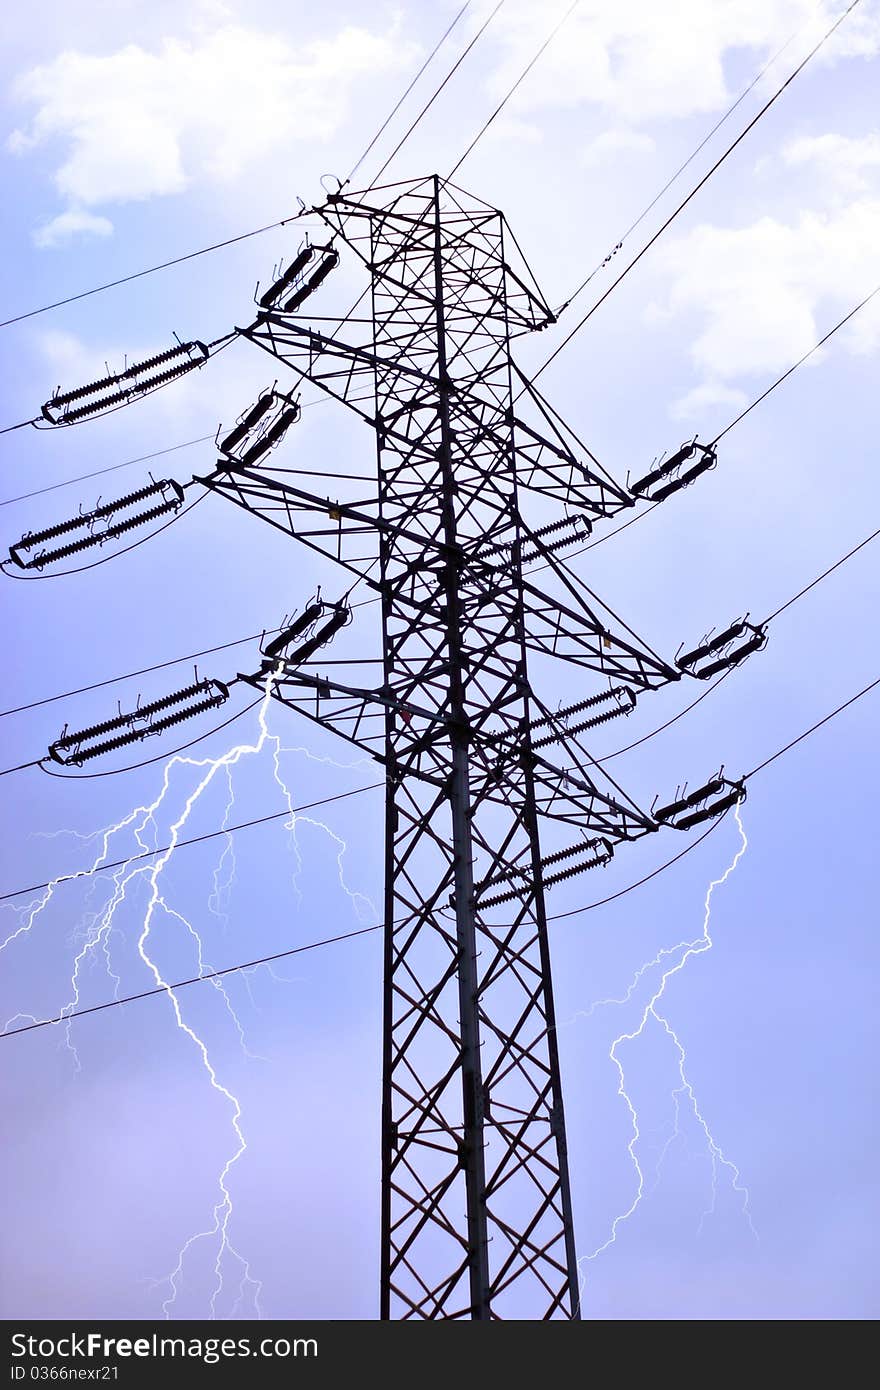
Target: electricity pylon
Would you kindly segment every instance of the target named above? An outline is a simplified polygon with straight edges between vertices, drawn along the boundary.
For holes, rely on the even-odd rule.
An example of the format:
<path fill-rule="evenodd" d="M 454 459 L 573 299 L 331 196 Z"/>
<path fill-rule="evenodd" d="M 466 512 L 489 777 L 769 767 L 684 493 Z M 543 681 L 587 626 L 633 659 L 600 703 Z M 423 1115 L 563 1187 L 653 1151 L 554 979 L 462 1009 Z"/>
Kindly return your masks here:
<path fill-rule="evenodd" d="M 264 648 L 262 669 L 235 678 L 263 690 L 270 671 L 272 697 L 370 753 L 385 768 L 385 939 L 382 1130 L 381 1311 L 382 1318 L 579 1318 L 579 1296 L 545 900 L 553 884 L 609 862 L 616 846 L 670 826 L 686 831 L 743 798 L 744 784 L 718 776 L 649 815 L 599 769 L 579 742 L 580 732 L 630 711 L 641 693 L 690 676 L 704 680 L 763 646 L 767 632 L 742 619 L 669 664 L 633 634 L 557 557 L 642 495 L 659 502 L 715 464 L 714 450 L 693 441 L 627 490 L 613 481 L 512 361 L 511 341 L 554 320 L 500 213 L 436 176 L 355 195 L 342 190 L 317 209 L 330 234 L 325 246 L 306 246 L 262 296 L 257 320 L 236 332 L 354 411 L 376 435 L 376 482 L 344 469 L 285 469 L 273 451 L 301 412 L 292 392 L 271 388 L 220 441 L 217 468 L 198 481 L 333 561 L 351 578 L 338 602 L 316 598 Z M 14 566 L 38 570 L 180 508 L 185 490 L 167 478 L 39 533 L 29 532 L 9 553 Z M 234 683 L 196 678 L 186 689 L 56 740 L 48 752 L 55 763 L 78 765 L 222 704 Z M 47 425 L 66 425 L 124 404 L 199 366 L 223 340 L 186 342 L 91 385 L 56 394 L 42 409 Z M 335 661 L 333 679 L 315 671 L 313 658 L 353 617 L 349 594 L 363 583 L 381 602 L 382 684 L 363 686 L 360 657 Z M 371 313 L 301 323 L 296 312 L 339 262 L 341 246 L 361 260 L 370 277 Z M 558 661 L 578 669 L 588 684 L 582 699 L 552 712 L 534 685 L 558 677 Z M 333 480 L 335 496 L 318 496 L 293 482 L 305 470 Z"/>
<path fill-rule="evenodd" d="M 535 697 L 529 678 L 528 651 L 555 652 L 622 685 L 592 700 L 607 712 L 629 707 L 624 694 L 680 677 L 678 672 L 598 618 L 575 592 L 562 603 L 523 578 L 522 560 L 553 548 L 525 526 L 521 495 L 539 493 L 557 504 L 555 528 L 571 540 L 633 501 L 574 451 L 566 430 L 534 392 L 524 391 L 544 430 L 515 416 L 511 338 L 552 322 L 552 314 L 518 258 L 501 214 L 434 177 L 358 197 L 339 195 L 322 210 L 335 241 L 347 242 L 370 269 L 372 296 L 371 332 L 360 346 L 267 309 L 244 335 L 359 413 L 376 432 L 379 487 L 368 500 L 319 499 L 296 489 L 268 463 L 248 468 L 230 460 L 207 484 L 324 552 L 370 584 L 381 595 L 384 681 L 376 692 L 347 687 L 295 668 L 280 671 L 276 696 L 378 754 L 386 769 L 381 1315 L 386 1318 L 579 1317 L 579 1296 L 544 894 L 549 859 L 562 866 L 553 879 L 605 862 L 614 843 L 655 828 L 627 799 L 582 773 L 572 779 L 543 758 L 534 745 L 564 740 L 564 729 Z M 580 838 L 547 857 L 542 846 L 545 823 L 577 825 Z M 363 554 L 365 529 L 378 537 L 378 558 Z M 374 731 L 377 712 L 384 722 L 381 751 Z"/>

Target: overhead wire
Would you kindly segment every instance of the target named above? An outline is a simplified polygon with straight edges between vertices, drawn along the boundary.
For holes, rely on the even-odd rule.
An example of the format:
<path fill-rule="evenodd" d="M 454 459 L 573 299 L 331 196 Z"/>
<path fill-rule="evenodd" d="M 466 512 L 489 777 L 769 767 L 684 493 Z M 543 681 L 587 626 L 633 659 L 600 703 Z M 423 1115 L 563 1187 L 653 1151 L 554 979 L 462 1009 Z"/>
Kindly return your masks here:
<path fill-rule="evenodd" d="M 0 712 L 0 718 L 27 711 L 58 700 L 72 697 L 172 666 L 185 663 L 256 640 L 270 632 L 279 632 L 279 628 L 273 628 L 206 649 L 56 695 L 48 697 Z M 841 567 L 880 535 L 879 527 L 859 542 L 773 611 L 760 625 L 765 627 Z M 690 703 L 670 719 L 633 742 L 599 758 L 590 758 L 591 765 L 602 764 L 635 748 L 669 728 L 703 701 L 731 672 L 731 667 Z M 41 759 L 0 771 L 1 776 L 41 764 Z M 347 590 L 347 597 L 368 577 L 369 569 Z M 357 608 L 373 604 L 379 600 L 371 599 L 350 606 Z M 376 560 L 369 568 L 375 568 Z"/>
<path fill-rule="evenodd" d="M 600 261 L 588 275 L 555 311 L 557 317 L 566 310 L 591 282 L 603 267 L 609 263 L 631 235 L 645 219 L 668 191 L 734 113 L 741 104 L 794 41 L 803 31 L 805 24 L 792 33 L 786 41 L 765 63 L 722 115 L 670 177 L 658 192 L 615 243 L 608 255 Z"/>
<path fill-rule="evenodd" d="M 713 447 L 733 429 L 814 354 L 819 350 L 862 309 L 880 293 L 880 285 L 878 285 L 857 304 L 806 352 L 730 422 L 711 442 L 710 447 Z"/>
<path fill-rule="evenodd" d="M 18 574 L 7 567 L 9 560 L 0 562 L 0 569 L 6 577 L 23 582 L 31 582 L 56 579 L 86 572 L 131 552 L 155 538 L 189 513 L 210 494 L 206 490 L 196 495 L 187 506 L 179 508 L 167 522 L 123 548 L 103 556 L 97 560 L 85 565 L 46 574 Z"/>
<path fill-rule="evenodd" d="M 579 4 L 581 0 L 575 0 L 552 30 L 492 113 L 447 175 L 447 180 L 451 180 L 516 91 Z"/>
<path fill-rule="evenodd" d="M 59 780 L 93 780 L 135 771 L 159 762 L 167 763 L 184 752 L 229 727 L 239 719 L 257 707 L 263 701 L 261 696 L 222 722 L 175 749 L 169 750 L 141 762 L 123 767 L 104 770 L 92 773 L 82 773 L 68 774 L 55 772 L 47 766 L 45 758 L 37 764 L 42 772 Z"/>
<path fill-rule="evenodd" d="M 144 859 L 158 856 L 173 848 L 175 850 L 200 844 L 227 834 L 262 825 L 291 815 L 290 807 L 279 812 L 271 813 L 243 822 L 214 830 L 155 849 L 146 849 L 135 855 L 101 864 L 89 869 L 73 871 L 50 880 L 0 894 L 0 902 L 9 901 L 14 898 L 41 891 L 54 885 L 90 877 Z M 386 785 L 384 781 L 328 796 L 293 808 L 293 814 L 297 814 L 358 795 L 364 792 L 378 789 Z"/>
<path fill-rule="evenodd" d="M 464 60 L 469 54 L 504 4 L 506 0 L 498 0 L 494 8 L 452 66 L 385 161 L 371 182 L 370 189 L 374 187 L 427 113 L 441 94 Z"/>
<path fill-rule="evenodd" d="M 760 404 L 765 400 L 814 354 L 819 350 L 862 309 L 880 293 L 879 284 L 818 340 L 794 363 L 719 432 L 707 447 L 713 448 Z M 660 502 L 649 502 L 647 506 L 627 521 L 571 552 L 566 557 L 570 560 L 604 543 L 646 517 L 660 506 Z M 541 564 L 530 572 L 535 573 L 549 566 Z"/>
<path fill-rule="evenodd" d="M 176 265 L 184 263 L 215 251 L 284 226 L 309 214 L 300 212 L 260 227 L 207 246 L 83 291 L 19 314 L 0 322 L 0 329 L 128 283 L 153 274 Z"/>
<path fill-rule="evenodd" d="M 348 185 L 387 127 L 430 64 L 443 44 L 470 6 L 471 0 L 466 0 L 452 20 L 392 110 L 350 171 L 342 187 Z"/>
<path fill-rule="evenodd" d="M 294 955 L 383 930 L 384 924 L 379 923 L 227 967 L 218 971 L 206 972 L 171 985 L 167 988 L 160 987 L 78 1010 L 66 1011 L 52 1017 L 0 1032 L 0 1038 L 14 1036 L 98 1012 L 197 983 L 250 969 Z M 673 857 L 644 877 L 616 892 L 579 908 L 548 915 L 547 921 L 556 921 L 583 914 L 617 900 L 656 878 L 697 848 L 725 820 L 726 812 L 712 823 L 698 838 Z M 841 713 L 880 685 L 880 676 L 766 759 L 744 777 L 744 782 L 755 776 Z M 139 859 L 164 853 L 166 849 L 146 851 L 140 855 L 79 874 L 63 876 L 69 879 L 135 862 Z M 190 841 L 180 841 L 176 848 L 227 833 L 236 827 L 228 827 Z M 0 901 L 51 886 L 47 883 L 1 896 Z M 331 801 L 384 785 L 380 783 L 326 799 Z M 286 810 L 247 824 L 260 824 L 267 820 L 290 816 L 291 812 Z M 295 808 L 294 813 L 308 807 Z"/>
<path fill-rule="evenodd" d="M 861 0 L 852 0 L 846 10 L 839 16 L 816 44 L 762 106 L 758 112 L 728 146 L 705 174 L 598 299 L 534 373 L 531 380 L 536 381 L 617 287 L 636 266 L 751 131 L 830 38 Z"/>
<path fill-rule="evenodd" d="M 183 656 L 165 661 L 118 676 L 93 683 L 76 689 L 40 699 L 0 712 L 0 718 L 28 711 L 62 699 L 70 698 L 176 665 L 195 661 L 204 656 L 209 655 L 257 640 L 263 636 L 279 632 L 280 628 L 268 628 L 256 633 Z"/>
<path fill-rule="evenodd" d="M 41 495 L 73 485 L 144 462 L 149 461 L 186 448 L 213 440 L 216 435 L 211 434 L 171 446 L 82 475 L 55 483 L 15 497 L 0 500 L 0 507 L 21 503 Z"/>

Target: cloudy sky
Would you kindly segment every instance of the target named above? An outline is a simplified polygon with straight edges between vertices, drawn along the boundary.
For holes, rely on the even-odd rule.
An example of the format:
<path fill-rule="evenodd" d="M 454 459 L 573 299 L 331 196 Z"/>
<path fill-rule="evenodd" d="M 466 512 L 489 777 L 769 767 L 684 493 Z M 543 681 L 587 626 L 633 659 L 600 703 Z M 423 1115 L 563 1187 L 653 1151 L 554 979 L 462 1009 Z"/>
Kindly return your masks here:
<path fill-rule="evenodd" d="M 872 749 L 879 710 L 869 697 L 754 780 L 742 816 L 749 847 L 712 901 L 713 946 L 677 976 L 664 1001 L 713 1140 L 739 1169 L 750 1212 L 677 1089 L 678 1052 L 657 1023 L 617 1050 L 640 1125 L 637 1143 L 609 1047 L 637 1027 L 649 995 L 603 1008 L 661 948 L 700 937 L 706 893 L 742 845 L 732 817 L 682 864 L 602 911 L 559 920 L 553 938 L 578 1242 L 587 1318 L 869 1318 L 877 1312 L 870 1230 L 877 1213 L 871 969 L 877 965 Z M 6 190 L 0 299 L 4 319 L 284 217 L 322 197 L 322 178 L 346 176 L 460 4 L 158 3 L 36 0 L 6 17 L 0 141 Z M 542 390 L 615 476 L 636 476 L 695 431 L 710 439 L 880 281 L 880 4 L 865 1 L 542 377 Z M 215 1284 L 216 1238 L 184 1242 L 212 1226 L 219 1173 L 237 1148 L 228 1096 L 214 1089 L 198 1048 L 162 998 L 4 1041 L 7 1212 L 2 1305 L 6 1317 L 207 1315 Z M 559 305 L 603 258 L 759 70 L 767 73 L 558 325 L 518 349 L 524 368 L 538 365 L 806 53 L 842 6 L 806 0 L 583 1 L 457 174 L 458 183 L 504 211 L 551 303 Z M 207 1041 L 218 1084 L 239 1100 L 246 1150 L 235 1164 L 218 1317 L 377 1315 L 381 939 L 373 933 L 228 982 L 228 997 L 203 984 L 180 995 L 185 1024 Z M 667 655 L 745 612 L 764 617 L 880 524 L 874 436 L 880 297 L 724 441 L 716 470 L 614 542 L 572 562 L 645 639 Z M 152 543 L 84 575 L 5 586 L 6 710 L 272 627 L 333 572 L 215 496 Z M 300 818 L 294 837 L 281 821 L 188 850 L 169 865 L 155 948 L 171 978 L 195 973 L 194 922 L 216 967 L 372 923 L 381 894 L 381 795 L 374 791 Z M 669 731 L 609 765 L 641 804 L 716 770 L 746 771 L 876 676 L 876 556 L 870 546 L 774 624 L 769 645 Z M 129 409 L 65 432 L 22 430 L 2 437 L 2 545 L 159 476 L 185 479 L 211 466 L 211 444 L 188 444 L 231 422 L 272 376 L 261 354 L 236 343 L 205 370 Z M 296 253 L 303 231 L 294 225 L 3 329 L 2 425 L 31 417 L 58 383 L 71 387 L 183 338 L 211 339 L 248 320 L 255 286 Z M 163 764 L 64 787 L 33 770 L 4 779 L 4 881 L 9 892 L 93 861 L 102 844 L 92 834 L 159 796 Z M 386 174 L 401 179 L 451 168 L 568 6 L 507 0 Z M 279 709 L 268 720 L 281 752 L 243 755 L 231 779 L 217 775 L 187 825 L 193 835 L 284 808 L 275 769 L 297 805 L 376 781 L 372 767 Z M 64 888 L 5 950 L 2 1016 L 50 1014 L 70 1001 L 72 964 L 114 888 L 108 873 Z M 189 680 L 187 665 L 1 719 L 4 767 L 39 756 L 65 723 L 82 727 Z M 150 986 L 136 947 L 148 894 L 144 877 L 134 880 L 105 952 L 88 959 L 76 986 L 85 1005 Z M 305 411 L 291 448 L 313 469 L 373 458 L 371 437 L 327 404 Z M 474 1 L 358 174 L 367 184 L 493 7 Z M 618 855 L 612 868 L 556 888 L 550 910 L 577 909 L 643 876 L 682 846 L 667 835 Z M 671 717 L 690 697 L 676 688 L 646 699 L 628 723 L 601 728 L 590 750 L 601 757 Z M 152 832 L 162 845 L 199 772 L 176 766 Z M 184 443 L 182 451 L 19 502 L 20 495 Z M 200 758 L 258 738 L 255 712 L 193 751 Z M 200 674 L 231 676 L 255 655 L 245 646 L 200 661 Z M 327 302 L 335 308 L 363 288 L 356 265 L 344 261 Z M 28 894 L 3 905 L 3 939 L 28 922 Z M 375 651 L 373 608 L 345 639 Z M 112 839 L 113 860 L 136 848 L 130 828 Z"/>

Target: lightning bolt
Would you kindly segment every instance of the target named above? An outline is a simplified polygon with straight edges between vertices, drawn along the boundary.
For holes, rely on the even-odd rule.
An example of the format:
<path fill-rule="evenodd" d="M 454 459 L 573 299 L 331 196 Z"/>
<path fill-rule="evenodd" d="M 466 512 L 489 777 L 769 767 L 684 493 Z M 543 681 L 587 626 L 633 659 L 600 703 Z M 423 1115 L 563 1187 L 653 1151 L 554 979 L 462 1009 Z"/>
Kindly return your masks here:
<path fill-rule="evenodd" d="M 57 876 L 37 899 L 18 910 L 18 924 L 0 944 L 0 952 L 33 933 L 60 885 L 88 875 L 94 885 L 119 836 L 131 832 L 138 850 L 112 873 L 112 889 L 103 907 L 85 918 L 73 963 L 70 998 L 59 1012 L 77 1071 L 80 1063 L 70 1037 L 71 1016 L 80 1005 L 82 973 L 87 963 L 102 956 L 113 983 L 116 998 L 121 981 L 111 962 L 110 943 L 119 911 L 137 886 L 148 892 L 137 944 L 139 958 L 170 1002 L 177 1027 L 192 1044 L 212 1088 L 228 1111 L 234 1141 L 217 1178 L 217 1198 L 213 1206 L 211 1222 L 184 1241 L 172 1272 L 152 1284 L 168 1289 L 161 1308 L 168 1319 L 173 1314 L 188 1257 L 199 1242 L 213 1241 L 214 1279 L 209 1312 L 215 1319 L 228 1270 L 237 1270 L 238 1288 L 230 1316 L 236 1316 L 247 1301 L 261 1318 L 261 1281 L 252 1274 L 249 1262 L 231 1242 L 230 1229 L 234 1213 L 231 1184 L 235 1169 L 247 1151 L 240 1101 L 220 1077 L 205 1041 L 184 1018 L 177 996 L 151 953 L 151 936 L 159 915 L 177 925 L 194 941 L 199 975 L 210 972 L 201 936 L 192 923 L 167 901 L 161 889 L 162 876 L 198 801 L 221 774 L 226 778 L 227 801 L 222 829 L 227 827 L 234 802 L 232 771 L 243 758 L 260 754 L 268 743 L 273 751 L 273 776 L 284 797 L 290 818 L 284 823 L 293 837 L 298 873 L 303 863 L 295 837 L 298 821 L 321 829 L 336 846 L 339 882 L 360 919 L 365 911 L 376 913 L 370 899 L 347 886 L 344 870 L 345 841 L 323 822 L 299 815 L 294 809 L 292 793 L 280 770 L 281 752 L 300 752 L 311 760 L 341 767 L 350 766 L 314 756 L 306 749 L 286 749 L 267 728 L 267 709 L 278 670 L 268 675 L 258 717 L 258 735 L 253 742 L 238 744 L 218 758 L 198 759 L 174 755 L 165 766 L 160 789 L 151 804 L 139 806 L 111 826 L 87 836 L 72 831 L 84 844 L 100 837 L 100 846 L 88 868 Z M 179 766 L 197 770 L 198 779 L 169 830 L 165 849 L 149 865 L 137 860 L 139 854 L 157 849 L 159 831 L 157 817 L 170 794 L 172 773 Z M 235 863 L 230 834 L 214 875 L 214 888 L 209 905 L 216 914 L 235 877 Z M 214 979 L 246 1055 L 250 1057 L 241 1023 L 221 979 Z M 5 1027 L 19 1020 L 40 1021 L 33 1015 L 17 1014 Z"/>
<path fill-rule="evenodd" d="M 692 1115 L 704 1137 L 711 1163 L 711 1201 L 701 1217 L 698 1232 L 715 1209 L 719 1179 L 723 1168 L 729 1171 L 732 1189 L 741 1197 L 741 1209 L 755 1238 L 757 1234 L 751 1216 L 748 1190 L 743 1184 L 738 1166 L 726 1156 L 711 1132 L 686 1071 L 686 1051 L 678 1035 L 659 1006 L 669 980 L 682 971 L 690 959 L 711 949 L 713 942 L 709 929 L 714 891 L 727 882 L 746 850 L 748 842 L 737 804 L 733 809 L 741 840 L 734 857 L 721 876 L 710 883 L 705 896 L 703 927 L 700 937 L 660 949 L 654 958 L 640 966 L 622 997 L 597 1000 L 581 1016 L 589 1016 L 600 1007 L 625 1005 L 631 1000 L 644 977 L 654 970 L 661 970 L 660 976 L 635 1028 L 619 1034 L 612 1042 L 608 1055 L 618 1074 L 617 1093 L 629 1111 L 631 1134 L 627 1149 L 636 1177 L 635 1194 L 628 1208 L 614 1218 L 607 1238 L 578 1262 L 583 1290 L 583 1265 L 591 1263 L 616 1242 L 619 1230 L 633 1215 L 643 1200 L 646 1188 L 645 1176 L 637 1151 L 642 1134 L 637 1110 L 627 1088 L 625 1071 L 618 1052 L 622 1046 L 644 1036 L 647 1028 L 657 1026 L 671 1041 L 676 1053 L 679 1084 L 672 1093 L 676 1116 L 673 1131 L 662 1148 L 656 1167 L 655 1188 L 659 1179 L 660 1168 L 670 1146 L 679 1135 L 682 1102 L 687 1099 Z"/>
<path fill-rule="evenodd" d="M 366 758 L 350 764 L 341 764 L 329 758 L 312 755 L 307 749 L 282 747 L 280 740 L 277 736 L 269 736 L 273 746 L 273 766 L 274 778 L 284 797 L 291 817 L 285 823 L 285 828 L 291 831 L 292 839 L 296 851 L 298 867 L 297 877 L 302 863 L 297 836 L 297 825 L 301 823 L 320 829 L 335 843 L 337 850 L 338 877 L 340 886 L 349 899 L 360 922 L 376 920 L 377 908 L 369 897 L 349 888 L 345 880 L 344 865 L 344 856 L 347 851 L 347 843 L 324 822 L 298 813 L 294 810 L 292 793 L 282 775 L 280 764 L 280 756 L 282 752 L 304 753 L 310 760 L 328 764 L 341 769 L 356 768 L 370 762 Z"/>
<path fill-rule="evenodd" d="M 221 829 L 226 832 L 224 848 L 213 872 L 213 890 L 208 900 L 208 907 L 227 928 L 229 921 L 228 913 L 224 911 L 223 904 L 227 903 L 236 874 L 236 860 L 233 834 L 228 832 L 229 820 L 235 804 L 234 786 L 231 769 L 226 767 L 227 799 Z M 228 866 L 225 878 L 220 878 L 228 861 Z"/>

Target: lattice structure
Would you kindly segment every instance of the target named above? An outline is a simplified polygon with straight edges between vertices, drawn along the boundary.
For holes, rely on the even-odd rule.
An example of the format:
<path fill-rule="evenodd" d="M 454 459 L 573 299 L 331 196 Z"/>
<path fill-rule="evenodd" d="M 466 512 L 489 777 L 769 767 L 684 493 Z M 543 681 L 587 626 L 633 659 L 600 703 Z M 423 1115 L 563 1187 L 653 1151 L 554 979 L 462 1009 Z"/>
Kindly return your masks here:
<path fill-rule="evenodd" d="M 576 728 L 631 708 L 637 694 L 681 675 L 589 602 L 555 562 L 553 550 L 633 502 L 600 468 L 513 366 L 511 338 L 544 327 L 553 317 L 520 257 L 501 214 L 435 177 L 358 197 L 341 194 L 322 208 L 334 244 L 347 243 L 371 274 L 372 312 L 356 343 L 269 307 L 242 334 L 355 411 L 376 432 L 378 485 L 330 499 L 304 492 L 270 459 L 253 468 L 230 458 L 205 483 L 334 560 L 377 590 L 382 602 L 384 683 L 371 690 L 281 664 L 276 697 L 375 754 L 387 771 L 381 1315 L 387 1318 L 579 1317 L 578 1291 L 544 897 L 545 885 L 608 861 L 615 843 L 651 832 L 656 824 L 611 785 L 557 766 L 531 745 L 554 743 L 573 753 L 564 722 L 537 699 L 529 681 L 528 654 L 554 655 L 618 683 L 581 703 L 603 707 Z M 556 598 L 523 576 L 523 562 L 543 557 L 563 592 Z M 521 513 L 521 497 L 552 503 L 554 520 L 530 530 Z"/>

